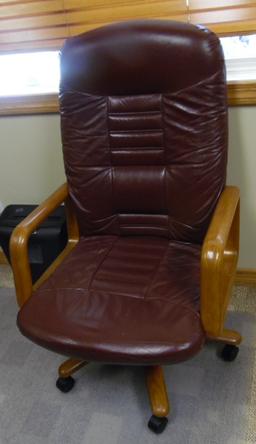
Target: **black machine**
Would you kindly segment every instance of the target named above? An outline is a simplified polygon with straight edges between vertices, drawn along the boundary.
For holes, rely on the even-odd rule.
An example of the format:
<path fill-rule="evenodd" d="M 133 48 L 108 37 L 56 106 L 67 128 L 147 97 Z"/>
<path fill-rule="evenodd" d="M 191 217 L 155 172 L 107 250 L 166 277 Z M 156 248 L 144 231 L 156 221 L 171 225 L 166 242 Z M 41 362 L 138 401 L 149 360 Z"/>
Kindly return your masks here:
<path fill-rule="evenodd" d="M 60 206 L 46 220 L 32 235 L 29 242 L 29 257 L 31 266 L 32 278 L 33 283 L 37 280 L 59 254 L 64 248 L 67 242 L 67 233 L 65 211 L 64 207 Z M 9 261 L 10 263 L 9 243 L 12 232 L 17 225 L 30 213 L 36 208 L 36 205 L 10 205 L 5 208 L 0 217 L 0 245 Z"/>

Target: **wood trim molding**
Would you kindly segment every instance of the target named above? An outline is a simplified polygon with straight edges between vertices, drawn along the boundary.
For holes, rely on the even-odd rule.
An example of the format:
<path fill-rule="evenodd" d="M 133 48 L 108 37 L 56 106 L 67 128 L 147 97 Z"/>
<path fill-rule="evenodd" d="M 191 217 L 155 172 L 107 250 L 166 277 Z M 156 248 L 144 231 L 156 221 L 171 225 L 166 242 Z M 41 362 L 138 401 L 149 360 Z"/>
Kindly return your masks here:
<path fill-rule="evenodd" d="M 10 97 L 0 97 L 0 116 L 19 115 L 33 114 L 58 113 L 59 111 L 58 94 L 43 94 L 39 95 L 18 96 Z"/>
<path fill-rule="evenodd" d="M 59 109 L 58 94 L 47 94 L 45 95 L 22 96 L 16 97 L 8 97 L 0 98 L 0 116 L 18 115 L 41 114 L 58 113 Z M 228 85 L 228 105 L 231 106 L 252 105 L 256 105 L 256 81 L 245 81 L 241 82 L 230 82 Z"/>
<path fill-rule="evenodd" d="M 256 269 L 238 269 L 236 275 L 235 282 L 236 284 L 247 285 L 256 285 Z"/>
<path fill-rule="evenodd" d="M 253 81 L 241 81 L 237 82 L 230 82 L 228 85 L 228 104 L 229 106 L 252 105 L 256 105 L 256 81 L 252 82 Z"/>

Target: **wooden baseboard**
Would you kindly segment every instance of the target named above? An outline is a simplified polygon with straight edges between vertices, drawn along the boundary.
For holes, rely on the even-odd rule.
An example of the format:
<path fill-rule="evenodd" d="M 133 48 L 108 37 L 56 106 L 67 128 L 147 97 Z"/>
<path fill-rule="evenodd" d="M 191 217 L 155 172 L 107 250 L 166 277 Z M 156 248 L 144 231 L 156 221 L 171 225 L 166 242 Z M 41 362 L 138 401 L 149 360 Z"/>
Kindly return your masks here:
<path fill-rule="evenodd" d="M 0 264 L 8 264 L 8 262 L 6 257 L 3 251 L 0 249 Z"/>
<path fill-rule="evenodd" d="M 236 275 L 235 282 L 236 284 L 251 285 L 256 285 L 256 269 L 238 269 Z"/>

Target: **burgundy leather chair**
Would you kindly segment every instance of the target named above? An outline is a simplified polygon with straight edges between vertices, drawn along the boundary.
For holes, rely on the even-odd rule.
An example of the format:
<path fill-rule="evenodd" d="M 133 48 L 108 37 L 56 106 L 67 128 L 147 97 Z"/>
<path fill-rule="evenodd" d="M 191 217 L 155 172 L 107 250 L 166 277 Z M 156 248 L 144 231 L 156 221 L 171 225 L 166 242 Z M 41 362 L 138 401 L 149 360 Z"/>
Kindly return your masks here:
<path fill-rule="evenodd" d="M 134 21 L 106 26 L 67 40 L 61 54 L 60 110 L 64 160 L 67 182 L 16 228 L 11 241 L 12 262 L 19 305 L 18 325 L 22 333 L 37 344 L 71 358 L 60 367 L 57 387 L 65 393 L 75 384 L 71 374 L 90 361 L 107 363 L 145 366 L 147 383 L 153 413 L 148 426 L 159 434 L 167 424 L 168 400 L 161 366 L 187 360 L 200 351 L 208 338 L 226 343 L 222 356 L 226 361 L 235 359 L 241 338 L 239 334 L 224 328 L 225 316 L 237 264 L 239 228 L 239 191 L 234 187 L 225 187 L 227 156 L 227 105 L 224 60 L 218 37 L 204 28 L 175 22 L 154 21 Z M 32 286 L 27 249 L 28 237 L 62 201 L 66 202 L 69 239 L 66 248 L 36 284 Z"/>

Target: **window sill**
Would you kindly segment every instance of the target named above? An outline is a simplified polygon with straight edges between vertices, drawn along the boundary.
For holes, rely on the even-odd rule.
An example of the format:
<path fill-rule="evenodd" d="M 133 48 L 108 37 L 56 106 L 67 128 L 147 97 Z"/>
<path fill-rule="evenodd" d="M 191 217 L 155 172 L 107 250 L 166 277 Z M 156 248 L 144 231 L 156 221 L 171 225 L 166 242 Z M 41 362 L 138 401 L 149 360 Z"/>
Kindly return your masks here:
<path fill-rule="evenodd" d="M 57 94 L 48 94 L 44 95 L 23 96 L 15 97 L 8 97 L 0 98 L 0 116 L 17 115 L 42 114 L 50 114 L 59 112 L 58 98 Z M 228 83 L 228 105 L 231 106 L 252 105 L 256 105 L 256 81 L 237 81 Z"/>
<path fill-rule="evenodd" d="M 57 94 L 43 94 L 45 95 L 40 95 L 4 97 L 0 97 L 0 116 L 18 115 L 35 114 L 47 114 L 58 113 L 59 111 L 58 97 Z"/>
<path fill-rule="evenodd" d="M 256 81 L 233 81 L 228 83 L 228 104 L 229 106 L 252 105 L 256 105 Z"/>

